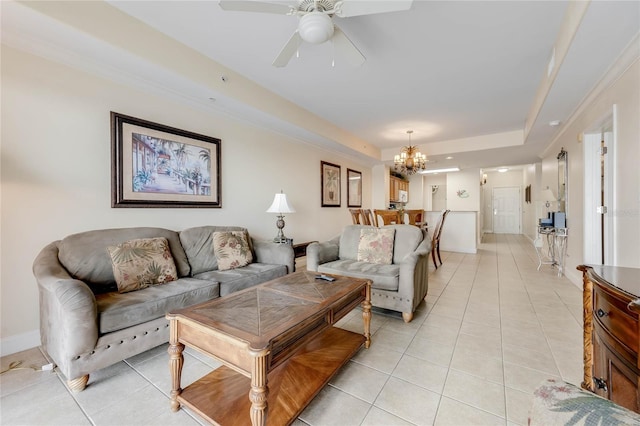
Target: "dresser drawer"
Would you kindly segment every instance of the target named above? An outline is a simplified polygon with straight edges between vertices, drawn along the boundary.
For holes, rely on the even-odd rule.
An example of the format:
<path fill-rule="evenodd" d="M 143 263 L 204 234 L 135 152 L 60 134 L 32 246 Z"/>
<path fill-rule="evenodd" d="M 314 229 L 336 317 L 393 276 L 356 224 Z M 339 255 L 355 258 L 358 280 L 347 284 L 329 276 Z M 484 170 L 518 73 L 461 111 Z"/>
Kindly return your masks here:
<path fill-rule="evenodd" d="M 594 289 L 595 296 L 594 301 L 594 316 L 597 320 L 608 333 L 617 340 L 622 343 L 637 356 L 638 350 L 638 318 L 626 309 L 628 301 L 622 300 L 604 291 L 596 285 Z"/>

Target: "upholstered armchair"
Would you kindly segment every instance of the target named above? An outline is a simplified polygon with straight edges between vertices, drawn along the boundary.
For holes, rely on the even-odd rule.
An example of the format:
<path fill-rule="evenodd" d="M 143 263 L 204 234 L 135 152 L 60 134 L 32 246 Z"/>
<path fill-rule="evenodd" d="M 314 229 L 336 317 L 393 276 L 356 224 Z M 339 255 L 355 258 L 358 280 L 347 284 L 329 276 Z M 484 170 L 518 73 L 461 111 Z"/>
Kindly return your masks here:
<path fill-rule="evenodd" d="M 372 304 L 378 307 L 401 312 L 405 322 L 410 322 L 417 307 L 427 294 L 428 286 L 428 257 L 431 247 L 431 243 L 424 232 L 416 226 L 406 225 L 391 225 L 380 228 L 364 225 L 350 225 L 344 228 L 342 234 L 326 242 L 310 244 L 307 248 L 307 270 L 316 272 L 372 279 Z M 364 259 L 362 247 L 363 233 L 371 232 L 368 230 L 393 230 L 391 263 L 375 263 Z"/>

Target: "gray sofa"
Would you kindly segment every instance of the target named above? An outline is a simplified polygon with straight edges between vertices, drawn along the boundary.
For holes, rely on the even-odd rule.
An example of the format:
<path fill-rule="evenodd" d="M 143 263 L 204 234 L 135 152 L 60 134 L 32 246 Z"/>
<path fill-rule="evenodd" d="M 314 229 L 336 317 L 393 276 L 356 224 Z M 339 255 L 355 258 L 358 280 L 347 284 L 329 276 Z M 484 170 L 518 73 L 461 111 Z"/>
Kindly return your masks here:
<path fill-rule="evenodd" d="M 165 316 L 168 312 L 225 295 L 284 275 L 294 270 L 294 255 L 292 246 L 250 239 L 254 262 L 240 268 L 220 271 L 213 253 L 213 231 L 247 231 L 240 227 L 201 226 L 178 232 L 166 229 L 148 227 L 96 230 L 72 235 L 45 246 L 34 261 L 33 271 L 38 283 L 40 302 L 40 328 L 42 347 L 66 377 L 71 390 L 79 391 L 85 388 L 91 372 L 100 369 L 169 341 L 168 324 Z M 178 272 L 178 280 L 127 293 L 118 293 L 113 274 L 111 260 L 106 248 L 132 239 L 166 237 Z"/>
<path fill-rule="evenodd" d="M 372 279 L 372 304 L 378 307 L 401 312 L 405 322 L 410 322 L 417 307 L 427 294 L 428 286 L 428 255 L 431 249 L 431 242 L 420 228 L 410 225 L 390 225 L 384 227 L 395 229 L 392 265 L 385 265 L 362 262 L 357 260 L 358 246 L 362 228 L 375 228 L 367 225 L 348 225 L 340 235 L 327 242 L 309 244 L 307 248 L 307 270 L 316 272 Z"/>

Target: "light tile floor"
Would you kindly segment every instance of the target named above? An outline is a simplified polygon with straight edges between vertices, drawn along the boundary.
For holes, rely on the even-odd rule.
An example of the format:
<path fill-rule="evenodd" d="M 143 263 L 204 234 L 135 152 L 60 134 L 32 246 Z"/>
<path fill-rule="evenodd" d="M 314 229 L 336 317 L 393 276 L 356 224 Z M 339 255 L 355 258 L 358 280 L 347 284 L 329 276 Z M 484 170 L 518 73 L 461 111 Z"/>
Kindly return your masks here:
<path fill-rule="evenodd" d="M 444 265 L 436 270 L 430 262 L 429 293 L 410 324 L 404 324 L 400 316 L 375 312 L 372 318 L 372 347 L 359 352 L 318 395 L 296 420 L 294 425 L 526 425 L 532 391 L 544 378 L 557 377 L 579 385 L 582 377 L 582 306 L 580 289 L 546 265 L 537 272 L 537 258 L 532 245 L 524 236 L 488 234 L 476 255 L 443 252 Z M 58 374 L 25 369 L 8 371 L 0 376 L 0 424 L 5 425 L 197 425 L 203 421 L 188 411 L 170 412 L 168 396 L 170 385 L 167 346 L 163 345 L 92 374 L 89 386 L 81 393 L 71 394 Z M 188 348 L 185 352 L 183 384 L 191 383 L 220 364 Z M 1 367 L 4 371 L 12 361 L 21 360 L 23 366 L 41 366 L 47 362 L 38 348 L 1 358 Z M 340 322 L 341 327 L 360 332 L 363 327 L 360 312 L 354 311 Z"/>

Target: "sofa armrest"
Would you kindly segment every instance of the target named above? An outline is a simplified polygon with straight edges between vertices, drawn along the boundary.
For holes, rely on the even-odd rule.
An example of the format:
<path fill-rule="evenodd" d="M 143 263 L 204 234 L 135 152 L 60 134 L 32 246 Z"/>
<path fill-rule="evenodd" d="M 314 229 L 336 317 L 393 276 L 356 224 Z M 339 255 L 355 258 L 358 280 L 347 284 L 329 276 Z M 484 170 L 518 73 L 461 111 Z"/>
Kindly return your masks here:
<path fill-rule="evenodd" d="M 256 257 L 255 261 L 258 263 L 275 264 L 279 264 L 287 266 L 289 274 L 294 271 L 294 265 L 295 257 L 293 247 L 289 244 L 280 244 L 269 241 L 260 241 L 252 238 L 252 244 Z"/>
<path fill-rule="evenodd" d="M 414 309 L 427 294 L 428 286 L 428 258 L 431 248 L 431 242 L 428 240 L 423 240 L 416 249 L 416 250 L 406 256 L 399 265 L 399 276 L 398 297 L 411 300 Z"/>
<path fill-rule="evenodd" d="M 339 256 L 339 236 L 329 241 L 320 243 L 316 242 L 309 245 L 306 252 L 307 260 L 307 270 L 317 272 L 319 265 L 332 261 L 337 260 Z"/>
<path fill-rule="evenodd" d="M 33 265 L 33 272 L 38 284 L 40 299 L 40 330 L 42 343 L 49 354 L 63 370 L 67 362 L 75 356 L 89 352 L 95 347 L 98 338 L 97 307 L 95 296 L 89 287 L 83 282 L 71 277 L 58 260 L 58 244 L 54 242 L 45 247 L 36 258 Z"/>

